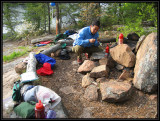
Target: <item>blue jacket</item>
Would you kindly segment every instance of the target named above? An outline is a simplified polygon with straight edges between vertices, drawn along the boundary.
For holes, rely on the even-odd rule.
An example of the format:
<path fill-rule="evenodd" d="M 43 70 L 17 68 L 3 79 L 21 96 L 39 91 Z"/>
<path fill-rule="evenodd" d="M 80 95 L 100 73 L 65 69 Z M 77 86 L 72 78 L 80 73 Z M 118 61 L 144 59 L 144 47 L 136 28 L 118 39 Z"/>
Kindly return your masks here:
<path fill-rule="evenodd" d="M 99 41 L 98 43 L 97 39 L 99 36 L 98 32 L 97 31 L 94 35 L 91 33 L 90 26 L 88 26 L 83 28 L 82 28 L 79 32 L 77 37 L 73 43 L 73 46 L 78 45 L 85 47 L 98 46 L 99 46 Z M 93 43 L 91 43 L 90 44 L 89 39 L 93 39 L 92 38 L 97 40 Z"/>

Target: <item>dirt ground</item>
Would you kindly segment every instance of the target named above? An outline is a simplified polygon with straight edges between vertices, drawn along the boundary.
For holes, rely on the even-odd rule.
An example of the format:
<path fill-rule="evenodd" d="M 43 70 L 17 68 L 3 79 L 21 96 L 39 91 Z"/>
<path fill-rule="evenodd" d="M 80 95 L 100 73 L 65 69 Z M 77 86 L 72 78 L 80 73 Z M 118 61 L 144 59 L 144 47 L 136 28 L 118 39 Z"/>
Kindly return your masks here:
<path fill-rule="evenodd" d="M 157 103 L 157 99 L 151 99 L 151 94 L 146 94 L 140 91 L 135 88 L 134 89 L 131 99 L 122 103 L 109 103 L 101 100 L 101 95 L 99 89 L 98 92 L 99 96 L 97 101 L 90 102 L 83 98 L 84 93 L 85 89 L 81 86 L 83 74 L 77 73 L 77 70 L 79 66 L 76 61 L 76 55 L 73 53 L 69 53 L 69 54 L 71 58 L 68 60 L 61 60 L 60 58 L 56 57 L 55 56 L 56 63 L 53 70 L 54 72 L 52 75 L 48 76 L 39 76 L 41 83 L 41 85 L 49 88 L 53 90 L 60 96 L 65 109 L 66 109 L 69 118 L 86 118 L 107 119 L 122 119 L 120 118 L 126 119 L 130 118 L 135 119 L 153 119 L 158 116 L 157 115 L 158 109 Z M 121 73 L 121 72 L 116 69 L 112 69 L 110 73 L 110 77 L 108 78 L 113 78 L 117 79 Z M 36 48 L 40 50 L 43 48 Z M 32 50 L 35 52 L 38 50 Z M 2 83 L 6 83 L 8 82 L 4 82 Z M 3 89 L 5 88 L 3 85 Z M 14 44 L 17 45 L 18 47 L 18 44 Z M 84 56 L 83 59 L 84 61 Z M 5 64 L 7 63 L 2 63 Z"/>

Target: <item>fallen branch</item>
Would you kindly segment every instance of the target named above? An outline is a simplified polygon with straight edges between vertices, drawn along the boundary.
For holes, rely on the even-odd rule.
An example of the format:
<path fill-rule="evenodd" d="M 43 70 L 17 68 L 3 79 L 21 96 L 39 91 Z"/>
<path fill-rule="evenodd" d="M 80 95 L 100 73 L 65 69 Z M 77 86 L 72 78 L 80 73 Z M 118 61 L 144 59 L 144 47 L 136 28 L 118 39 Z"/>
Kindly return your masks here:
<path fill-rule="evenodd" d="M 53 52 L 58 51 L 56 50 L 61 49 L 61 44 L 57 44 L 48 49 L 41 52 L 43 54 L 47 55 L 47 56 L 51 54 Z"/>
<path fill-rule="evenodd" d="M 37 43 L 43 41 L 53 40 L 57 37 L 55 36 L 48 36 L 44 37 L 38 38 L 31 40 L 31 44 Z"/>

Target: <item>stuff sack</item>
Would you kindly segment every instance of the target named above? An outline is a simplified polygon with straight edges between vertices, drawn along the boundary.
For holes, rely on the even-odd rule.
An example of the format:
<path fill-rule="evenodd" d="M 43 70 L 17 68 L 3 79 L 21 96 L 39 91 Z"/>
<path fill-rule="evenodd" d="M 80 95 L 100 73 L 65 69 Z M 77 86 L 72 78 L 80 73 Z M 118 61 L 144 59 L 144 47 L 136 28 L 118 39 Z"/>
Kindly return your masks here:
<path fill-rule="evenodd" d="M 68 51 L 66 49 L 62 49 L 59 56 L 61 58 L 59 59 L 65 60 L 69 60 L 70 58 Z"/>
<path fill-rule="evenodd" d="M 14 82 L 13 91 L 12 97 L 13 101 L 17 101 L 18 102 L 22 101 L 22 96 L 20 91 L 21 89 L 21 84 L 22 84 L 19 79 L 18 81 Z"/>
<path fill-rule="evenodd" d="M 35 109 L 34 111 L 36 103 L 37 102 L 31 101 L 29 102 L 21 102 L 18 106 L 14 107 L 13 111 L 14 109 L 14 111 L 17 115 L 22 117 L 23 118 L 35 118 Z"/>

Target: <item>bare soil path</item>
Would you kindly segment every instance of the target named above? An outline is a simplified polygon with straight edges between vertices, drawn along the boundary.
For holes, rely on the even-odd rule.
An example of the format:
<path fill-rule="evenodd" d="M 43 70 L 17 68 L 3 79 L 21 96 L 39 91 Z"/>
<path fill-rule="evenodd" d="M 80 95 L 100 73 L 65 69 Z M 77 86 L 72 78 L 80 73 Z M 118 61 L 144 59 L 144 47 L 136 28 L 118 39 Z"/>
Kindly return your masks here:
<path fill-rule="evenodd" d="M 97 101 L 90 102 L 83 98 L 84 93 L 85 89 L 81 85 L 82 78 L 84 75 L 76 72 L 79 66 L 76 61 L 76 56 L 74 53 L 70 53 L 71 59 L 67 60 L 62 60 L 58 57 L 54 58 L 56 61 L 53 74 L 49 76 L 39 76 L 41 81 L 41 85 L 49 88 L 53 90 L 61 97 L 62 101 L 62 102 L 68 113 L 68 117 L 71 118 L 101 118 L 99 119 L 106 118 L 137 118 L 155 118 L 157 113 L 157 100 L 155 99 L 151 99 L 151 96 L 140 91 L 136 89 L 134 89 L 134 91 L 133 95 L 130 100 L 127 101 L 123 103 L 110 103 L 102 101 L 101 100 L 101 96 L 100 94 Z M 10 78 L 10 81 L 7 81 L 7 79 L 4 79 L 9 77 L 10 74 L 11 78 L 15 77 L 17 76 L 14 70 L 14 66 L 16 62 L 17 62 L 26 57 L 21 57 L 9 63 L 3 63 L 3 70 L 5 70 L 3 73 L 3 99 L 7 98 L 12 92 L 13 83 Z M 117 70 L 113 69 L 111 72 L 110 76 L 112 76 L 112 78 L 118 78 L 118 77 L 121 73 Z M 5 47 L 10 47 L 7 49 L 10 49 L 17 45 L 16 43 L 12 43 L 8 44 L 4 44 Z M 37 49 L 38 50 L 32 50 L 36 52 L 39 50 L 48 48 L 44 46 Z M 99 95 L 100 93 L 100 89 L 99 91 L 98 89 Z"/>

